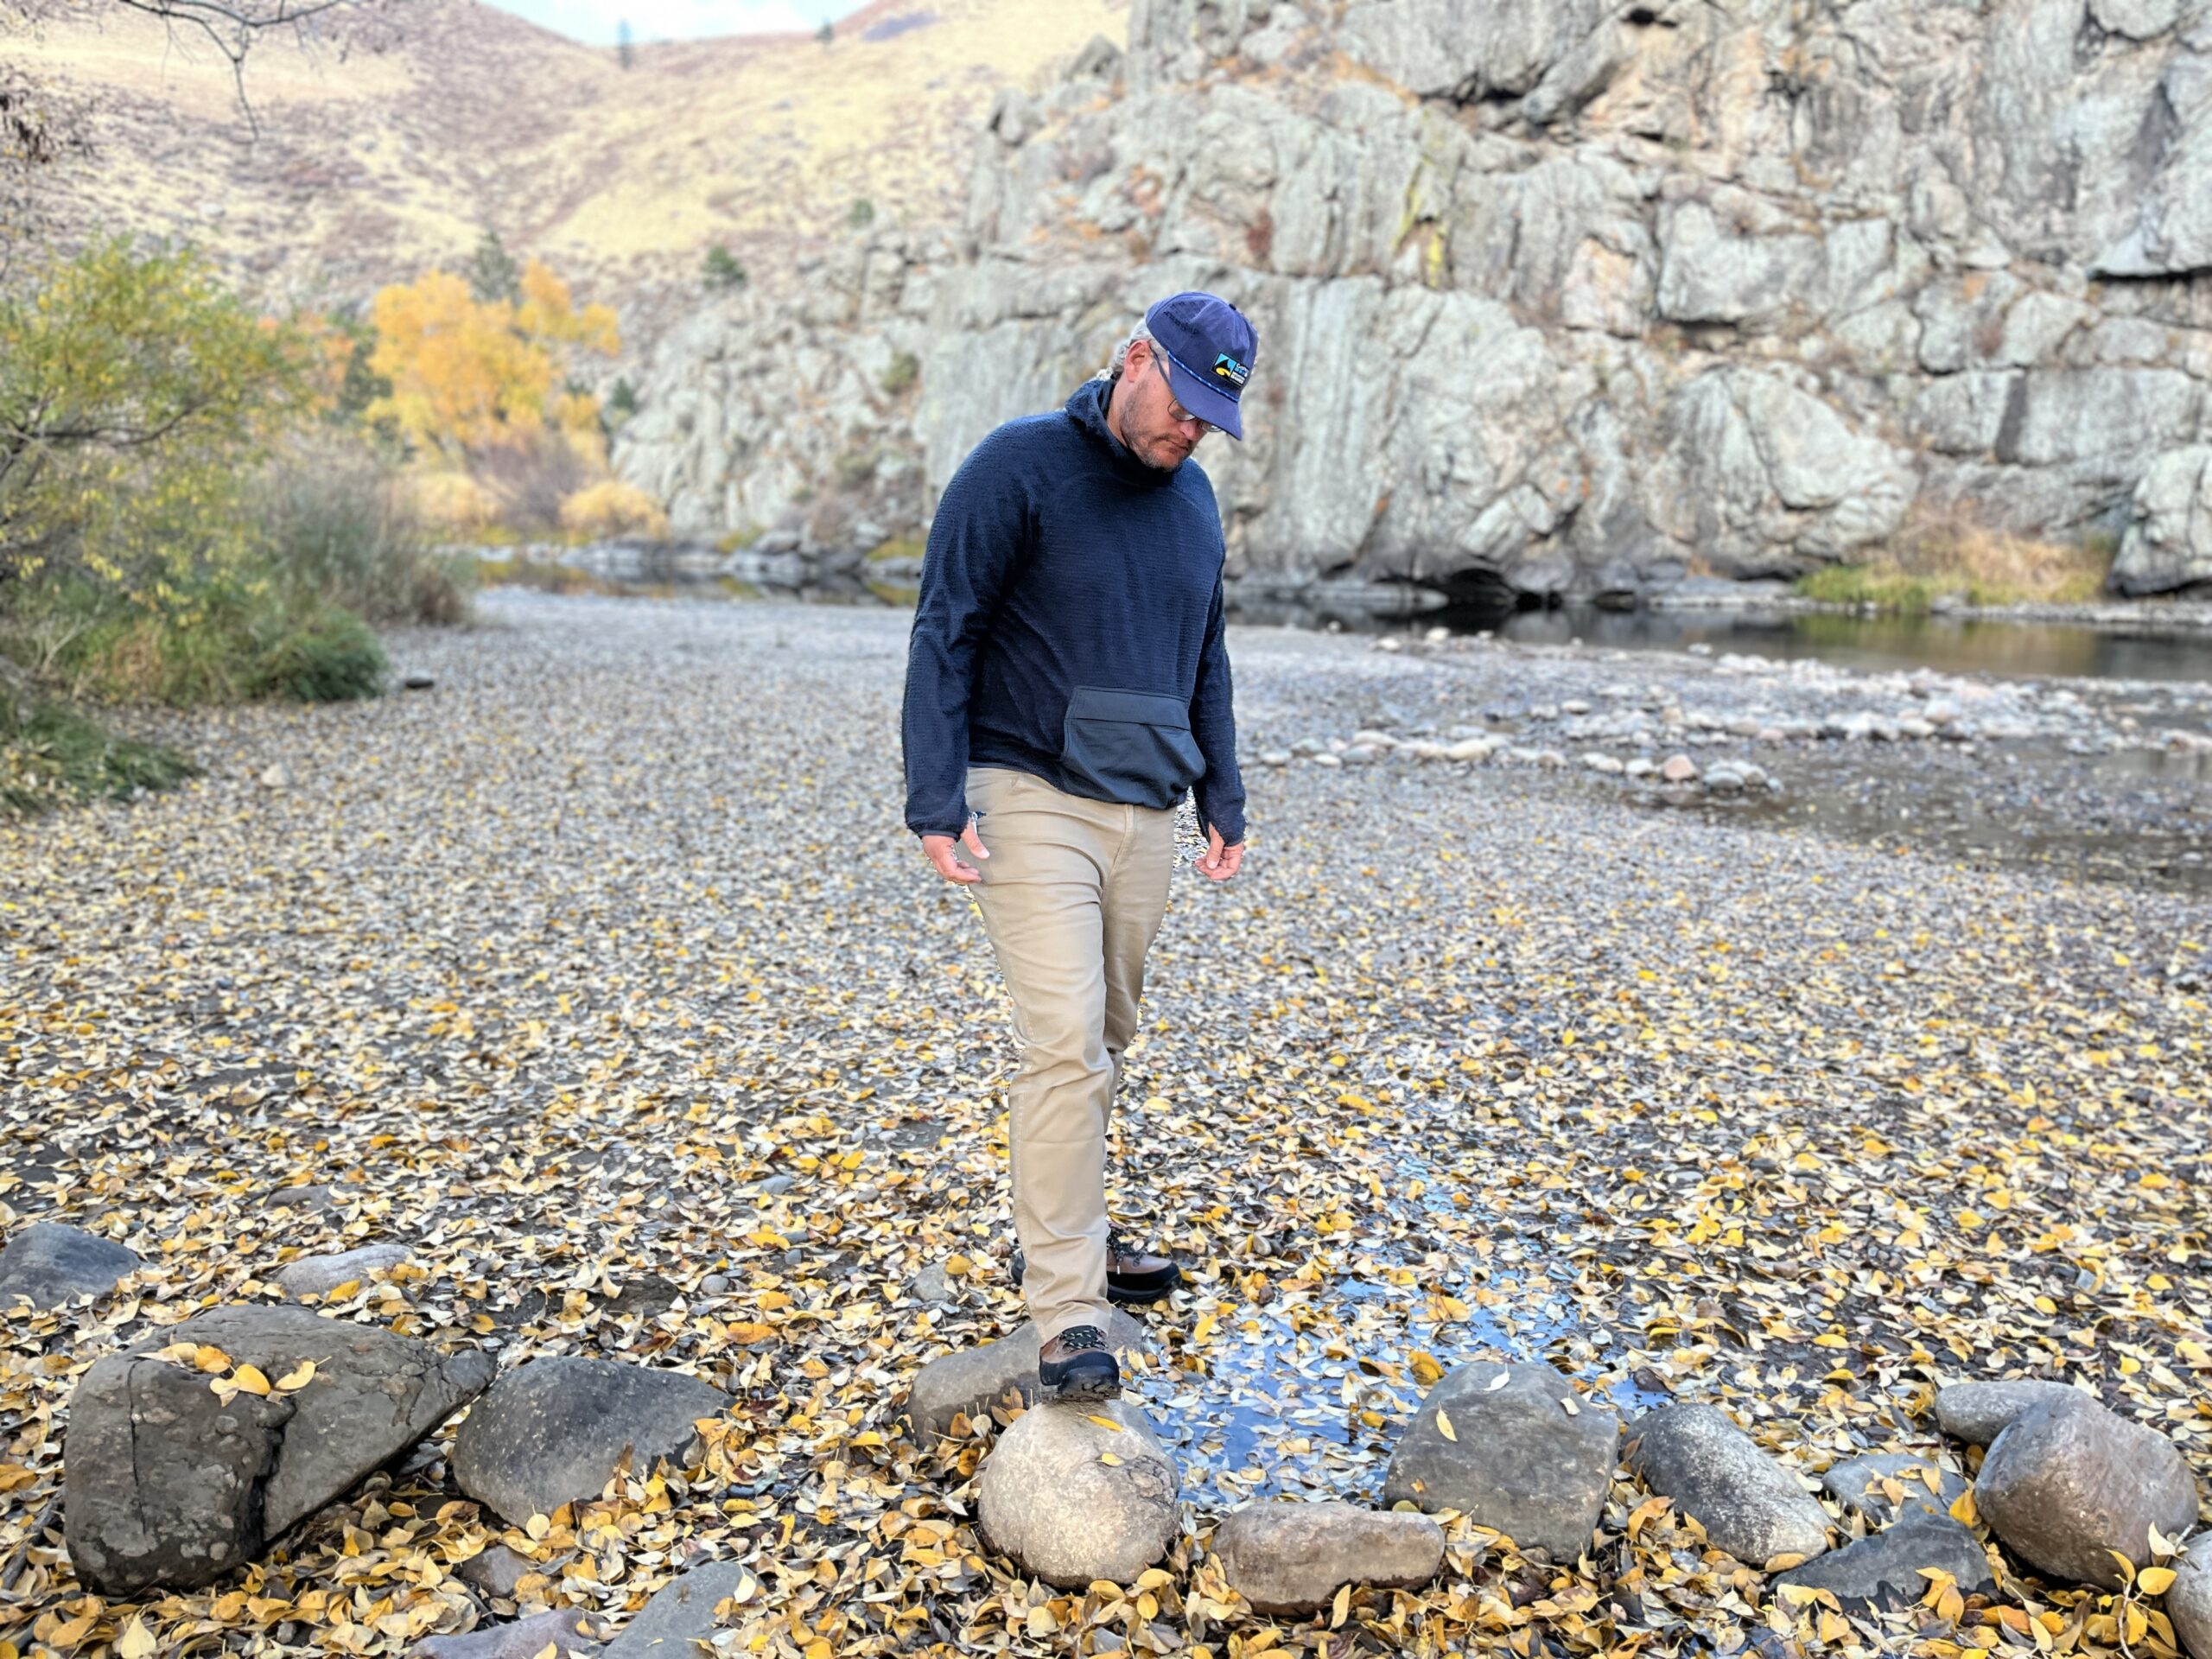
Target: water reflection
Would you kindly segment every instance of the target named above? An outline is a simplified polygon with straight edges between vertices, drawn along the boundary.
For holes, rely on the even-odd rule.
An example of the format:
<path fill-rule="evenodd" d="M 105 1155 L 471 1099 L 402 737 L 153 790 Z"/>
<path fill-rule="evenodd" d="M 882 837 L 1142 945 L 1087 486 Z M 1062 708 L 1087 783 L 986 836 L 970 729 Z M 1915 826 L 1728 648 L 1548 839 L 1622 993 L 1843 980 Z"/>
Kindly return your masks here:
<path fill-rule="evenodd" d="M 2069 676 L 2163 681 L 2212 681 L 2212 634 L 1924 615 L 1860 615 L 1835 613 L 1797 613 L 1783 611 L 1611 611 L 1586 605 L 1505 613 L 1459 606 L 1421 617 L 1417 626 L 1445 626 L 1457 632 L 1491 631 L 1497 638 L 1524 643 L 1564 645 L 1577 638 L 1591 646 L 1682 650 L 1697 642 L 1724 651 L 1786 659 L 1813 658 L 1853 668 L 1885 672 L 1927 666 L 1943 672 L 2021 677 Z"/>

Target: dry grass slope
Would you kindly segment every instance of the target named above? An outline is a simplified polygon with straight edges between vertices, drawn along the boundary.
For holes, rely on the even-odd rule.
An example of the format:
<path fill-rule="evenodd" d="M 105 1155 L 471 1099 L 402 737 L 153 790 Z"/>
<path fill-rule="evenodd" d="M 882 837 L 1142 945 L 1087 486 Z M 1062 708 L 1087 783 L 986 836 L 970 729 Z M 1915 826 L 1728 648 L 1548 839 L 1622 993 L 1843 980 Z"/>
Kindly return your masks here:
<path fill-rule="evenodd" d="M 11 47 L 96 105 L 96 156 L 65 192 L 70 233 L 101 226 L 192 236 L 239 270 L 291 296 L 345 297 L 466 253 L 485 226 L 607 293 L 692 276 L 708 245 L 728 242 L 760 279 L 772 280 L 779 253 L 839 231 L 855 199 L 868 199 L 880 224 L 933 227 L 957 218 L 971 136 L 999 86 L 1031 80 L 1100 34 L 1124 36 L 1128 0 L 880 0 L 849 16 L 828 49 L 805 35 L 760 35 L 640 47 L 626 71 L 613 50 L 582 47 L 474 0 L 418 0 L 393 48 L 343 58 L 310 44 L 270 41 L 251 59 L 248 86 L 264 130 L 256 141 L 239 114 L 225 62 L 203 43 L 167 35 L 152 20 L 105 4 Z"/>

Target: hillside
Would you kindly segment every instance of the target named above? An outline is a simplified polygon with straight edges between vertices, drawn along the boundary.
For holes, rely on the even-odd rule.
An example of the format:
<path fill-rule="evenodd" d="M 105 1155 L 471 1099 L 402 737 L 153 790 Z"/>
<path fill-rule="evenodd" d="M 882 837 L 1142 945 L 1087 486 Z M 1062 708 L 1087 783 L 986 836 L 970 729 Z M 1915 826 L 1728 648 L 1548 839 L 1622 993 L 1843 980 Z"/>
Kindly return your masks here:
<path fill-rule="evenodd" d="M 794 251 L 839 232 L 855 199 L 871 201 L 880 226 L 927 229 L 957 222 L 969 163 L 969 140 L 1001 86 L 1027 82 L 1101 33 L 1117 41 L 1127 34 L 1127 0 L 881 0 L 845 19 L 828 48 L 806 35 L 759 35 L 639 47 L 626 70 L 614 51 L 577 45 L 474 0 L 410 0 L 386 49 L 346 55 L 275 38 L 257 47 L 246 72 L 259 137 L 241 114 L 226 61 L 203 42 L 117 6 L 99 5 L 12 46 L 31 67 L 90 101 L 94 156 L 55 193 L 70 237 L 102 226 L 194 237 L 242 275 L 290 296 L 356 297 L 379 283 L 463 255 L 488 226 L 517 251 L 544 255 L 601 296 L 621 302 L 696 274 L 704 248 L 726 242 L 760 283 L 777 287 Z"/>

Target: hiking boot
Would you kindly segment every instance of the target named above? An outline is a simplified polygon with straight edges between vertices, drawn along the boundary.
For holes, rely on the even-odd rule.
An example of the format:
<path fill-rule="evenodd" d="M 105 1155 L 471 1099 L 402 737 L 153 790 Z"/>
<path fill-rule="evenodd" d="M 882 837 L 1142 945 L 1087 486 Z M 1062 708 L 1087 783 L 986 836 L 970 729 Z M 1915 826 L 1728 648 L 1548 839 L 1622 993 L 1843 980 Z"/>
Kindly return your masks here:
<path fill-rule="evenodd" d="M 1096 1326 L 1078 1324 L 1058 1333 L 1040 1347 L 1039 1363 L 1039 1393 L 1046 1401 L 1081 1401 L 1109 1399 L 1120 1395 L 1122 1387 L 1119 1364 L 1103 1332 Z"/>
<path fill-rule="evenodd" d="M 1145 1305 L 1166 1296 L 1183 1281 L 1180 1268 L 1172 1258 L 1147 1253 L 1136 1248 L 1117 1230 L 1109 1231 L 1106 1294 L 1110 1301 L 1125 1305 Z M 1026 1257 L 1018 1245 L 1014 1249 L 1011 1264 L 1013 1275 L 1018 1287 L 1026 1276 Z"/>

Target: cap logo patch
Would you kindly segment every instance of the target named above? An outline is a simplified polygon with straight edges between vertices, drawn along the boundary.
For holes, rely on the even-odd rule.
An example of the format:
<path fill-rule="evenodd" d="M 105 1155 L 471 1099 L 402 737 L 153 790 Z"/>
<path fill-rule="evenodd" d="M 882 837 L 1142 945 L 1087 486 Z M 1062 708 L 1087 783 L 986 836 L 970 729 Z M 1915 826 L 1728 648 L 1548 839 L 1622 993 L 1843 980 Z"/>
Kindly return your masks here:
<path fill-rule="evenodd" d="M 1217 354 L 1212 371 L 1216 376 L 1228 380 L 1239 388 L 1247 381 L 1249 368 L 1227 353 Z"/>

